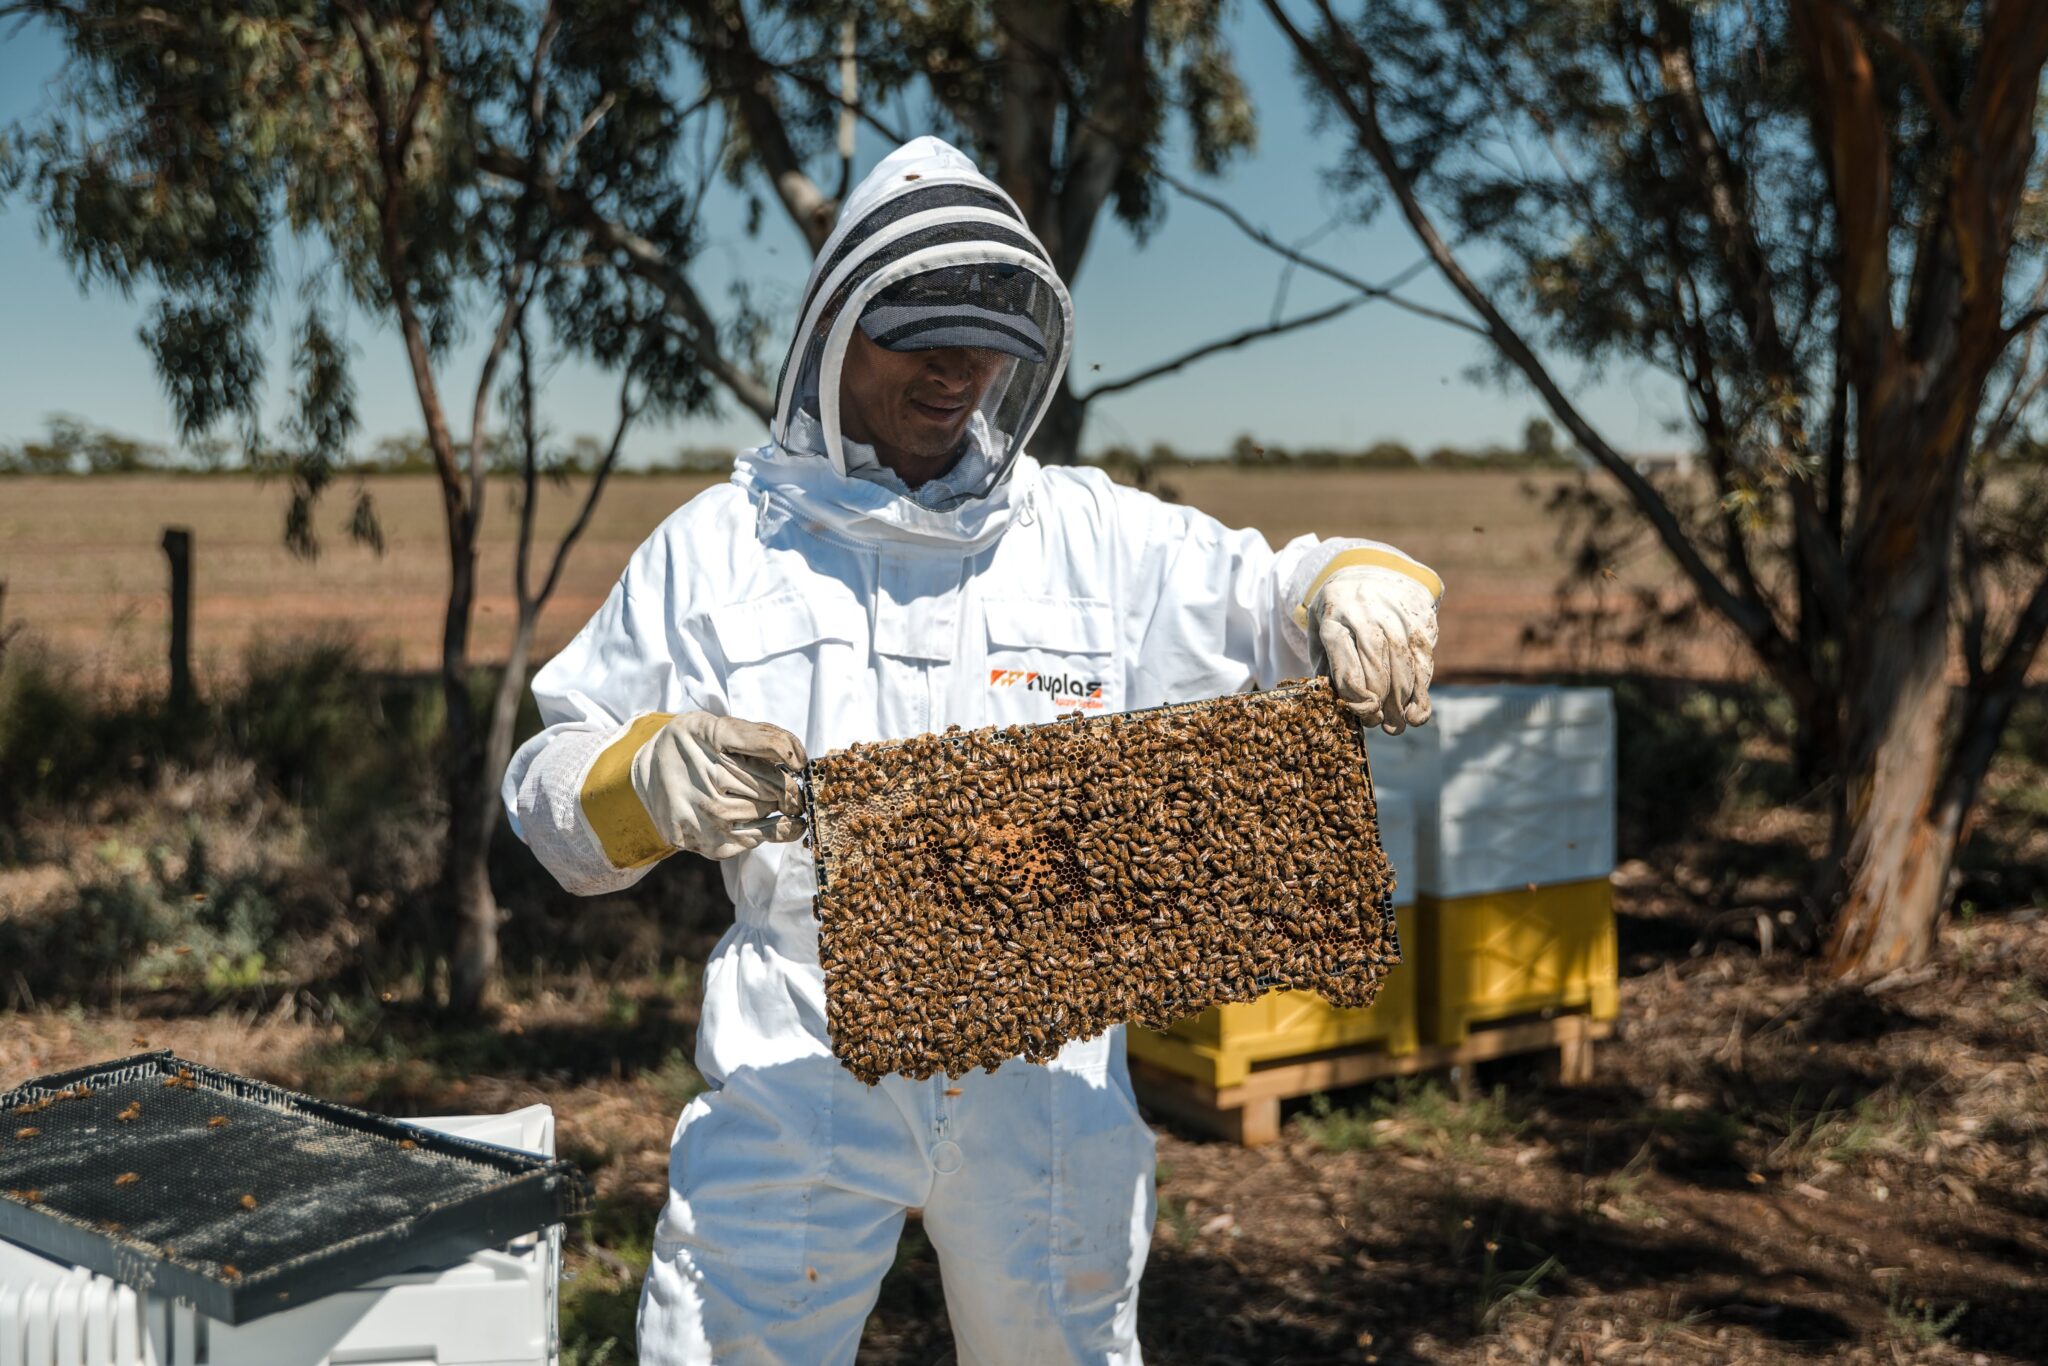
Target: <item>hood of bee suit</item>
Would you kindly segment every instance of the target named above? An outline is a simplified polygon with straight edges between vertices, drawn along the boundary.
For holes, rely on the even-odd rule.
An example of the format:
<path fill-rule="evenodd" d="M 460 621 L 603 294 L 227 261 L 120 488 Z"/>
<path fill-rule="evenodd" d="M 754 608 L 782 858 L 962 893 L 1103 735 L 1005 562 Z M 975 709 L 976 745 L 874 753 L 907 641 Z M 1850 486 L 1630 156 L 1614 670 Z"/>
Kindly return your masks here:
<path fill-rule="evenodd" d="M 1013 508 L 1028 501 L 1037 466 L 1024 452 L 1064 373 L 1074 336 L 1071 298 L 1013 201 L 960 150 L 929 135 L 906 143 L 878 164 L 848 197 L 810 272 L 777 389 L 772 446 L 741 456 L 734 478 L 755 493 L 771 490 L 798 504 L 802 513 L 850 531 L 906 540 L 975 544 L 998 535 Z M 974 345 L 1010 351 L 968 422 L 965 449 L 950 472 L 912 491 L 841 430 L 840 377 L 856 325 L 883 345 L 910 351 L 919 345 Z M 1002 289 L 995 309 L 965 299 L 947 303 L 946 283 L 964 277 L 986 278 Z M 999 333 L 1023 340 L 1004 346 Z"/>

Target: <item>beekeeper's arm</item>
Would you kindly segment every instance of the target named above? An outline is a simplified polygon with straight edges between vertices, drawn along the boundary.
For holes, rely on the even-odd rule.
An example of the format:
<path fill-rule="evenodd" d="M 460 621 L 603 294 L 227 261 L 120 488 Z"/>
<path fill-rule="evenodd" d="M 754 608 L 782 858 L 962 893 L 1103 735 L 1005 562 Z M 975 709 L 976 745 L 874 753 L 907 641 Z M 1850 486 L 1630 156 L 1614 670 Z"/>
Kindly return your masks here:
<path fill-rule="evenodd" d="M 669 537 L 660 531 L 639 549 L 602 607 L 571 643 L 536 675 L 532 688 L 545 726 L 510 761 L 501 792 L 514 829 L 568 891 L 590 896 L 633 885 L 659 860 L 681 848 L 721 859 L 768 840 L 794 839 L 801 831 L 795 775 L 806 761 L 799 741 L 781 728 L 729 717 L 710 657 L 692 629 Z"/>
<path fill-rule="evenodd" d="M 1391 734 L 1427 721 L 1442 582 L 1432 570 L 1392 545 L 1372 539 L 1298 537 L 1275 552 L 1258 530 L 1229 528 L 1204 513 L 1119 486 L 1119 526 L 1131 535 L 1126 599 L 1143 615 L 1135 630 L 1133 707 L 1210 696 L 1315 672 L 1329 674 L 1339 697 L 1367 725 L 1381 725 Z"/>

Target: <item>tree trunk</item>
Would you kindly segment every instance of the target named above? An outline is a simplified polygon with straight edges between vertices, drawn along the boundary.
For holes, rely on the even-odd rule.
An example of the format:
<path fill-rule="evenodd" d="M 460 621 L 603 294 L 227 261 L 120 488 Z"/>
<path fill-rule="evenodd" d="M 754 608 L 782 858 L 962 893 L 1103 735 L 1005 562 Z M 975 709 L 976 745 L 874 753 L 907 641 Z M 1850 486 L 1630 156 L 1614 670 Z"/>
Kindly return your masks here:
<path fill-rule="evenodd" d="M 1837 774 L 1842 753 L 1841 694 L 1832 686 L 1818 685 L 1792 697 L 1795 730 L 1792 738 L 1794 774 L 1800 788 L 1809 793 Z"/>
<path fill-rule="evenodd" d="M 475 797 L 464 817 L 451 817 L 451 861 L 458 870 L 451 891 L 459 934 L 451 974 L 450 1008 L 472 1014 L 488 1002 L 497 975 L 500 912 L 490 888 L 488 856 L 500 817 L 499 789 L 510 757 L 538 613 L 537 606 L 521 612 L 508 658 L 496 688 L 482 741 L 471 768 Z"/>
<path fill-rule="evenodd" d="M 1076 399 L 1064 375 L 1031 442 L 1030 453 L 1045 465 L 1071 465 L 1079 462 L 1081 441 L 1088 406 Z"/>
<path fill-rule="evenodd" d="M 469 690 L 467 644 L 475 587 L 476 556 L 474 544 L 466 534 L 451 535 L 451 582 L 444 632 L 442 683 L 447 714 L 445 772 L 449 825 L 443 892 L 455 932 L 450 968 L 449 1008 L 458 1015 L 474 1015 L 486 1002 L 496 977 L 498 913 L 488 877 L 489 823 L 495 819 L 495 793 L 489 790 L 475 705 Z"/>
<path fill-rule="evenodd" d="M 1867 714 L 1851 717 L 1852 729 L 1862 738 L 1853 742 L 1842 812 L 1845 828 L 1835 843 L 1845 850 L 1837 878 L 1844 891 L 1827 947 L 1828 971 L 1835 976 L 1869 977 L 1922 962 L 1933 944 L 1938 920 L 1947 903 L 1963 807 L 1940 796 L 1948 690 L 1943 677 L 1941 650 L 1935 649 L 1931 668 L 1924 658 L 1904 657 L 1895 665 L 1879 664 L 1878 676 L 1858 689 L 1857 708 Z"/>
<path fill-rule="evenodd" d="M 1905 411 L 1889 414 L 1891 441 L 1877 421 L 1864 428 L 1862 449 L 1868 453 L 1850 572 L 1862 600 L 1846 631 L 1843 676 L 1846 688 L 1841 824 L 1830 846 L 1843 851 L 1840 865 L 1821 874 L 1843 890 L 1826 950 L 1828 972 L 1835 976 L 1866 977 L 1917 964 L 1926 957 L 1947 899 L 1963 809 L 1942 794 L 1948 731 L 1949 570 L 1962 460 L 1951 448 L 1958 435 L 1951 429 L 1930 432 L 1913 421 L 1931 407 L 1918 391 L 1898 396 Z"/>

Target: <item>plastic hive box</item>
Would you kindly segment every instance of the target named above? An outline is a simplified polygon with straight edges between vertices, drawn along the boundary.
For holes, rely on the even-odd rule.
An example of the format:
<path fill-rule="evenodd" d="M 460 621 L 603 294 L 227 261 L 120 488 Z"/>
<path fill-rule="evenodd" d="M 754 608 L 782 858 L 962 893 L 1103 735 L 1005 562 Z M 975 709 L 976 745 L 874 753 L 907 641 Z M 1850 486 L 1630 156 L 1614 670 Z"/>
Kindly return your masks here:
<path fill-rule="evenodd" d="M 453 1267 L 391 1276 L 237 1327 L 198 1316 L 189 1305 L 148 1295 L 0 1239 L 0 1366 L 390 1366 L 550 1366 L 557 1360 L 557 1290 L 560 1274 L 560 1227 L 556 1226 L 503 1248 L 479 1252 Z M 409 1120 L 422 1128 L 554 1157 L 554 1120 L 549 1107 L 538 1105 L 504 1115 Z"/>
<path fill-rule="evenodd" d="M 1608 877 L 1615 863 L 1616 738 L 1612 694 L 1606 688 L 1564 688 L 1541 685 L 1446 686 L 1432 692 L 1433 718 L 1428 724 L 1391 737 L 1375 730 L 1367 740 L 1374 780 L 1411 794 L 1416 801 L 1418 838 L 1414 890 L 1419 898 L 1452 898 Z"/>
<path fill-rule="evenodd" d="M 1609 878 L 1614 864 L 1616 734 L 1612 695 L 1608 689 L 1525 685 L 1467 685 L 1434 690 L 1432 721 L 1395 737 L 1375 733 L 1368 742 L 1374 776 L 1416 795 L 1418 821 L 1416 906 L 1401 922 L 1413 950 L 1409 964 L 1423 1040 L 1456 1046 L 1475 1025 L 1562 1010 L 1582 1010 L 1599 1020 L 1618 1012 L 1618 962 Z"/>
<path fill-rule="evenodd" d="M 1435 1045 L 1462 1043 L 1473 1026 L 1550 1012 L 1582 1010 L 1597 1020 L 1611 1019 L 1618 1013 L 1618 957 L 1610 880 L 1603 878 L 1447 899 L 1423 897 L 1400 925 L 1413 949 L 1411 982 L 1423 1037 Z"/>
<path fill-rule="evenodd" d="M 1139 1058 L 1217 1089 L 1243 1083 L 1257 1064 L 1332 1049 L 1378 1044 L 1391 1056 L 1413 1053 L 1420 1043 L 1413 969 L 1405 962 L 1389 970 L 1373 1005 L 1361 1008 L 1336 1008 L 1310 992 L 1282 989 L 1254 1001 L 1214 1006 L 1158 1032 L 1133 1027 L 1128 1033 L 1128 1050 Z M 1393 903 L 1400 933 L 1405 936 L 1414 918 L 1415 802 L 1406 794 L 1376 783 L 1375 798 L 1381 846 L 1396 880 Z"/>

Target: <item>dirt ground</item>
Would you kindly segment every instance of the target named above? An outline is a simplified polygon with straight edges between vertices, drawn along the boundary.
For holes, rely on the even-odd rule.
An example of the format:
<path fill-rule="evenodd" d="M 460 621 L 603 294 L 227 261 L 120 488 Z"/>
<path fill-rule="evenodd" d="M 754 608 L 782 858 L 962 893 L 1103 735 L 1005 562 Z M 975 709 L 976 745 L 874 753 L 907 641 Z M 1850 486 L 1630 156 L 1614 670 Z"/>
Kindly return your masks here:
<path fill-rule="evenodd" d="M 1144 1288 L 1142 1328 L 1148 1361 L 1219 1366 L 1339 1362 L 2032 1362 L 2048 1359 L 2048 950 L 2041 902 L 1958 916 L 1931 967 L 1859 990 L 1818 982 L 1771 928 L 1791 901 L 1811 822 L 1783 810 L 1762 812 L 1617 871 L 1626 1036 L 1601 1048 L 1593 1085 L 1558 1090 L 1522 1061 L 1492 1065 L 1464 1102 L 1436 1083 L 1365 1090 L 1294 1106 L 1282 1143 L 1250 1152 L 1160 1124 L 1159 1217 Z M 349 1005 L 298 991 L 205 1012 L 141 998 L 108 1013 L 38 1009 L 0 1017 L 0 1079 L 11 1080 L 149 1045 L 399 1114 L 499 1110 L 544 1100 L 561 1116 L 563 1149 L 594 1176 L 600 1208 L 573 1238 L 564 1307 L 571 1363 L 629 1362 L 635 1279 L 665 1184 L 665 1145 L 675 1112 L 699 1084 L 689 1066 L 696 983 L 686 969 L 665 980 L 514 976 L 511 1003 L 492 1025 L 453 1030 L 398 999 Z M 868 1331 L 861 1359 L 879 1366 L 953 1360 L 934 1254 L 913 1221 Z M 2048 861 L 2048 834 L 2037 834 L 2022 859 Z"/>
<path fill-rule="evenodd" d="M 388 547 L 382 558 L 349 543 L 344 532 L 354 486 L 332 489 L 318 521 L 324 550 L 312 564 L 292 559 L 280 544 L 286 488 L 252 479 L 136 476 L 87 479 L 13 478 L 0 482 L 0 580 L 7 584 L 6 617 L 114 678 L 158 683 L 168 631 L 162 528 L 182 524 L 194 532 L 194 663 L 202 678 L 233 667 L 252 638 L 329 630 L 348 631 L 397 669 L 424 670 L 437 666 L 447 572 L 437 490 L 430 476 L 375 477 L 363 482 L 381 511 Z M 1567 559 L 1540 501 L 1560 478 L 1491 471 L 1415 472 L 1250 471 L 1222 469 L 1170 473 L 1170 492 L 1234 525 L 1256 525 L 1277 545 L 1304 532 L 1372 537 L 1396 543 L 1440 570 L 1449 588 L 1443 611 L 1438 674 L 1445 677 L 1640 664 L 1612 648 L 1589 652 L 1523 645 L 1523 627 L 1549 613 Z M 622 477 L 608 490 L 541 623 L 539 658 L 559 647 L 599 605 L 632 550 L 668 513 L 715 480 L 711 475 Z M 474 653 L 479 660 L 502 658 L 512 619 L 511 489 L 494 490 L 487 515 Z M 1697 677 L 1736 677 L 1747 667 L 1735 643 L 1711 630 L 1694 634 L 1665 665 Z M 1655 557 L 1615 565 L 1600 589 L 1618 604 L 1636 587 L 1671 588 L 1670 571 Z M 573 482 L 545 488 L 539 525 L 544 539 L 560 534 L 582 485 Z"/>

